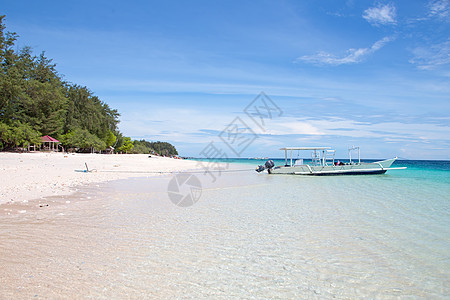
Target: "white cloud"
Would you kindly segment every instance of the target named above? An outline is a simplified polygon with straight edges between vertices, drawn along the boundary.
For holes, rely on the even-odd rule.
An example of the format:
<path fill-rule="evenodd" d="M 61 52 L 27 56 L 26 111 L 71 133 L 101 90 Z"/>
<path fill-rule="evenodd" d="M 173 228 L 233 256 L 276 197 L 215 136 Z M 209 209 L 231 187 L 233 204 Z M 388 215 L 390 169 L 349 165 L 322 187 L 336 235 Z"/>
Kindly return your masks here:
<path fill-rule="evenodd" d="M 365 10 L 363 14 L 363 18 L 367 20 L 370 24 L 377 26 L 382 25 L 388 25 L 392 24 L 392 25 L 396 24 L 396 7 L 391 4 L 387 4 L 385 5 L 380 5 L 376 7 L 372 7 Z"/>
<path fill-rule="evenodd" d="M 430 70 L 440 66 L 446 65 L 450 63 L 450 40 L 443 43 L 432 45 L 429 47 L 420 47 L 413 50 L 414 58 L 410 60 L 410 63 L 416 64 L 419 69 Z"/>
<path fill-rule="evenodd" d="M 317 135 L 321 135 L 325 134 L 309 121 L 305 121 L 299 120 L 295 118 L 287 118 L 282 118 L 277 121 L 276 120 L 272 122 L 270 128 L 263 131 L 258 129 L 254 131 L 258 134 L 283 135 L 292 134 Z"/>
<path fill-rule="evenodd" d="M 214 132 L 223 130 L 232 119 L 229 115 L 214 111 L 194 109 L 189 109 L 177 107 L 169 108 L 156 107 L 149 104 L 141 104 L 138 110 L 122 111 L 122 119 L 119 125 L 120 130 L 126 135 L 131 135 L 134 137 L 141 137 L 148 136 L 152 140 L 168 140 L 178 142 L 187 142 L 192 140 L 194 134 L 196 143 L 210 143 L 211 137 L 217 134 L 208 134 L 206 131 Z"/>
<path fill-rule="evenodd" d="M 365 48 L 351 49 L 347 50 L 347 55 L 342 57 L 338 57 L 332 54 L 322 51 L 317 53 L 313 55 L 308 55 L 297 58 L 296 62 L 302 61 L 314 64 L 340 65 L 345 64 L 358 63 L 364 60 L 368 56 L 372 54 L 383 47 L 387 43 L 393 40 L 393 37 L 384 37 L 384 38 L 376 42 L 369 48 Z"/>
<path fill-rule="evenodd" d="M 429 6 L 429 14 L 427 14 L 431 17 L 436 16 L 440 18 L 447 19 L 447 21 L 450 14 L 450 1 L 448 0 L 436 0 L 434 1 L 430 1 Z"/>
<path fill-rule="evenodd" d="M 281 118 L 273 123 L 274 130 L 270 133 L 276 135 L 296 135 L 301 134 L 309 136 L 335 136 L 357 138 L 379 138 L 388 141 L 394 141 L 392 140 L 415 142 L 413 141 L 426 142 L 440 140 L 447 140 L 449 128 L 448 126 L 433 124 L 405 123 L 398 122 L 366 123 L 358 122 L 354 120 L 342 118 L 325 118 L 320 120 L 303 118 Z"/>
<path fill-rule="evenodd" d="M 327 144 L 335 139 L 342 141 L 350 141 L 354 140 L 363 141 L 369 139 L 375 143 L 416 143 L 421 145 L 430 144 L 441 145 L 448 140 L 449 126 L 444 122 L 437 124 L 419 122 L 406 123 L 395 121 L 389 121 L 377 123 L 361 122 L 349 118 L 331 117 L 313 118 L 281 117 L 269 121 L 266 130 L 262 130 L 250 123 L 248 124 L 254 132 L 260 136 L 246 153 L 245 155 L 268 155 L 264 149 L 275 149 L 283 143 L 285 147 L 287 142 L 297 144 Z M 135 112 L 123 114 L 125 118 L 122 130 L 126 135 L 130 135 L 135 139 L 146 138 L 150 140 L 162 140 L 174 143 L 184 155 L 198 156 L 202 149 L 212 141 L 217 142 L 220 147 L 224 147 L 224 151 L 228 151 L 217 136 L 220 132 L 233 117 L 229 114 L 224 114 L 219 111 L 209 111 L 198 109 L 189 109 L 175 108 L 171 109 L 153 108 L 149 106 L 141 109 L 139 113 Z M 245 116 L 240 116 L 245 120 Z"/>

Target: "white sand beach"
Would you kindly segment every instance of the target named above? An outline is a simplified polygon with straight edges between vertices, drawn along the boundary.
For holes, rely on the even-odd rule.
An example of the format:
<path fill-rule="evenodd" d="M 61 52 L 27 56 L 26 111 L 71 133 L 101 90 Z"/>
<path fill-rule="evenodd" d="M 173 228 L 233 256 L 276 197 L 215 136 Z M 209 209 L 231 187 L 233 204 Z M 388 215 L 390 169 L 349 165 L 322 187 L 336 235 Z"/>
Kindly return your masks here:
<path fill-rule="evenodd" d="M 71 154 L 39 152 L 35 153 L 0 153 L 0 204 L 11 202 L 25 202 L 43 197 L 59 195 L 67 195 L 75 191 L 80 185 L 98 182 L 144 176 L 155 176 L 160 172 L 172 172 L 196 168 L 197 162 L 170 158 L 158 157 L 141 154 L 114 154 L 110 155 L 94 154 Z M 85 163 L 91 172 L 80 172 L 86 169 Z"/>

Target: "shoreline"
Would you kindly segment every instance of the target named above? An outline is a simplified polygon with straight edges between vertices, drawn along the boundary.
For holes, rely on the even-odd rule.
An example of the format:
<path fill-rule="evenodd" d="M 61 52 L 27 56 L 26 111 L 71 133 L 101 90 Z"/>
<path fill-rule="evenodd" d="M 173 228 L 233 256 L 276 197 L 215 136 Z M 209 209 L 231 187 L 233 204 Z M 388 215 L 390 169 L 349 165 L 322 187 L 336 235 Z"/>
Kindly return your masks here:
<path fill-rule="evenodd" d="M 107 154 L 49 153 L 45 152 L 23 153 L 0 153 L 0 175 L 2 179 L 0 183 L 0 205 L 8 203 L 25 203 L 32 200 L 53 196 L 69 195 L 77 191 L 78 187 L 83 185 L 136 177 L 156 176 L 168 173 L 199 168 L 197 162 L 163 157 L 150 156 L 146 154 Z M 86 163 L 90 172 L 85 172 L 86 168 Z"/>

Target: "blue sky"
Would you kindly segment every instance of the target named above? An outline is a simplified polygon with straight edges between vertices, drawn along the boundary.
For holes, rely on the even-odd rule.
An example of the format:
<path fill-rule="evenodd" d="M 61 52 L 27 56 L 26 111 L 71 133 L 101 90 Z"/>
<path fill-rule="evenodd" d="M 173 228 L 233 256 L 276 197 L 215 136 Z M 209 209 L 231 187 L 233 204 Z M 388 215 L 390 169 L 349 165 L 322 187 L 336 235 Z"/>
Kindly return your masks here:
<path fill-rule="evenodd" d="M 285 146 L 331 146 L 337 149 L 337 157 L 347 157 L 347 146 L 360 145 L 363 158 L 386 158 L 396 156 L 412 159 L 450 159 L 450 0 L 394 1 L 207 1 L 6 1 L 0 5 L 0 13 L 6 15 L 6 29 L 20 34 L 18 46 L 31 46 L 37 54 L 43 51 L 57 63 L 57 68 L 67 81 L 87 86 L 104 101 L 121 113 L 120 131 L 134 139 L 161 140 L 172 142 L 183 156 L 199 156 L 212 141 L 215 148 L 230 157 L 237 157 L 219 135 L 237 117 L 248 126 L 238 133 L 245 139 L 250 133 L 258 136 L 239 155 L 243 157 L 265 156 L 278 157 L 283 155 L 278 149 Z M 267 119 L 262 129 L 243 111 L 263 91 L 283 112 Z"/>

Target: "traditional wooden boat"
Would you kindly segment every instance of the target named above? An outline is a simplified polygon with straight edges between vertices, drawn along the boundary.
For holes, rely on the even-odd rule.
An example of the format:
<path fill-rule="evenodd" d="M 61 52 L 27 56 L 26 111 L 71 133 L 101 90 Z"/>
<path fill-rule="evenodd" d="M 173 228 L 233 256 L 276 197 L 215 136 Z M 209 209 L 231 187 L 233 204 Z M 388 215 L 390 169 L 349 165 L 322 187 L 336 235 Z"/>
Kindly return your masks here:
<path fill-rule="evenodd" d="M 255 171 L 260 172 L 267 170 L 269 174 L 302 175 L 318 176 L 329 175 L 358 175 L 379 174 L 383 174 L 388 170 L 393 170 L 406 169 L 406 167 L 391 168 L 391 166 L 397 158 L 397 157 L 390 159 L 367 163 L 361 162 L 359 147 L 354 147 L 349 148 L 350 161 L 345 163 L 343 162 L 335 161 L 335 150 L 333 150 L 329 147 L 288 147 L 279 149 L 285 151 L 285 166 L 276 166 L 272 160 L 268 160 L 264 166 L 259 166 Z M 303 159 L 299 159 L 293 160 L 293 151 L 311 151 L 311 163 L 306 164 Z M 352 161 L 351 154 L 352 150 L 358 150 L 358 161 Z M 290 154 L 290 163 L 288 163 L 288 151 Z"/>

